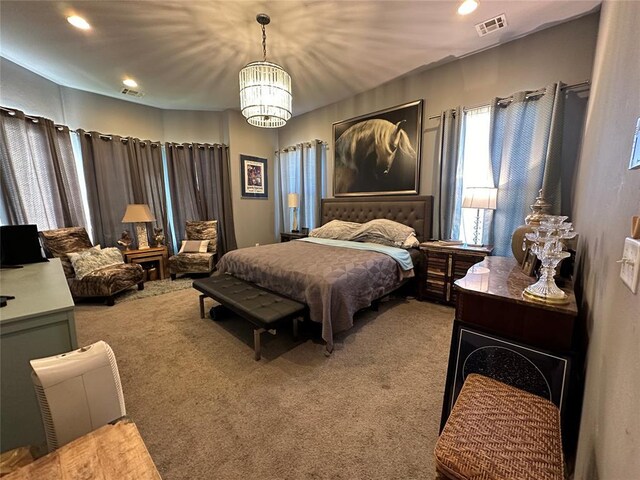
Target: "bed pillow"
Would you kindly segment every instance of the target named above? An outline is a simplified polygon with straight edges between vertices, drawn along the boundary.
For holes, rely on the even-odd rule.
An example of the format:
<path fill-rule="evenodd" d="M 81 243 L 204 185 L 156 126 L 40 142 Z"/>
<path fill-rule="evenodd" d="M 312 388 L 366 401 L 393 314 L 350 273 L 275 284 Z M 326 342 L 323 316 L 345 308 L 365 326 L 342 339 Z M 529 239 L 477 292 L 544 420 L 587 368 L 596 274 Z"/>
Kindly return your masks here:
<path fill-rule="evenodd" d="M 310 237 L 341 240 L 352 240 L 357 231 L 358 231 L 363 224 L 338 220 L 332 220 L 324 225 L 312 230 L 309 234 Z"/>
<path fill-rule="evenodd" d="M 80 252 L 70 253 L 68 255 L 73 267 L 77 279 L 81 280 L 91 273 L 106 267 L 124 263 L 121 252 L 118 248 L 113 247 L 101 249 L 95 247 Z"/>
<path fill-rule="evenodd" d="M 419 245 L 415 235 L 415 231 L 412 227 L 387 219 L 376 219 L 363 224 L 354 236 L 354 240 L 362 242 L 368 242 L 402 248 L 408 248 Z"/>
<path fill-rule="evenodd" d="M 206 253 L 208 249 L 209 240 L 183 240 L 180 249 L 178 253 Z"/>

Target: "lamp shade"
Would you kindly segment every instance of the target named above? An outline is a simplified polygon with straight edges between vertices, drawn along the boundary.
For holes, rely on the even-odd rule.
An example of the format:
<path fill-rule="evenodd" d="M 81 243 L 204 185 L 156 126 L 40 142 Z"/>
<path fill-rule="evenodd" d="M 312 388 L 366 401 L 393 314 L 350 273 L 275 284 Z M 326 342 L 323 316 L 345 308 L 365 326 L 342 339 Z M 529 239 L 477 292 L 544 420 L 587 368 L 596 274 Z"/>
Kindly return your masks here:
<path fill-rule="evenodd" d="M 151 212 L 147 204 L 129 204 L 122 220 L 122 223 L 149 222 L 155 221 L 155 218 Z"/>
<path fill-rule="evenodd" d="M 288 207 L 291 208 L 297 208 L 299 205 L 299 195 L 296 193 L 289 193 L 287 199 L 288 197 Z"/>
<path fill-rule="evenodd" d="M 497 188 L 481 187 L 469 187 L 464 190 L 462 208 L 488 209 L 492 210 L 496 210 Z"/>

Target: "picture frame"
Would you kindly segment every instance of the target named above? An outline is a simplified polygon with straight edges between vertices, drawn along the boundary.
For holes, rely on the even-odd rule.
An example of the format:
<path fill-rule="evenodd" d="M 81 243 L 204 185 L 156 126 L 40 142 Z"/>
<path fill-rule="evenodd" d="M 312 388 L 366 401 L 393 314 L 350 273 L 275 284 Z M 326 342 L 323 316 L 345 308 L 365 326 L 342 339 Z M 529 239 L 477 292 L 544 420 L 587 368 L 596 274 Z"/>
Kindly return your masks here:
<path fill-rule="evenodd" d="M 342 121 L 333 123 L 334 180 L 333 184 L 334 196 L 406 195 L 419 193 L 419 181 L 422 135 L 423 99 L 418 100 Z"/>
<path fill-rule="evenodd" d="M 633 143 L 632 148 L 631 157 L 629 165 L 629 170 L 634 169 L 640 168 L 640 116 L 637 121 L 635 131 Z"/>
<path fill-rule="evenodd" d="M 523 343 L 505 338 L 483 329 L 470 326 L 455 319 L 451 341 L 449 367 L 447 373 L 442 409 L 440 431 L 444 426 L 467 376 L 473 373 L 481 374 L 520 389 L 543 397 L 555 404 L 564 415 L 569 393 L 570 379 L 573 363 L 571 356 L 551 353 L 543 349 L 531 347 Z"/>
<path fill-rule="evenodd" d="M 535 276 L 535 272 L 538 266 L 539 261 L 536 256 L 531 250 L 530 248 L 527 248 L 521 264 L 521 268 L 526 275 L 531 277 Z"/>
<path fill-rule="evenodd" d="M 268 180 L 267 159 L 263 158 L 240 154 L 241 178 L 241 198 L 268 198 Z"/>

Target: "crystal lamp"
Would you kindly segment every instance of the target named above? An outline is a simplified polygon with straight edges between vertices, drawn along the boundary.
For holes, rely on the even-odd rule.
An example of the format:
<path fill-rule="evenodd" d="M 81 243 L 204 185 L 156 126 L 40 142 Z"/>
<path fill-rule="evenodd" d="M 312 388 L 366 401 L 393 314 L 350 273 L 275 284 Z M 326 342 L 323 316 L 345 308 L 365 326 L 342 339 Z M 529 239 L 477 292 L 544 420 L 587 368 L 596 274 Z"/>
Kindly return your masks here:
<path fill-rule="evenodd" d="M 540 301 L 547 303 L 562 304 L 568 303 L 568 295 L 555 284 L 554 276 L 556 268 L 561 260 L 570 256 L 569 252 L 565 251 L 563 240 L 574 238 L 576 234 L 571 223 L 566 221 L 568 217 L 560 216 L 544 215 L 541 220 L 540 225 L 533 227 L 533 232 L 526 233 L 526 239 L 532 242 L 531 250 L 541 262 L 540 278 L 536 283 L 526 287 L 523 293 L 525 298 Z"/>

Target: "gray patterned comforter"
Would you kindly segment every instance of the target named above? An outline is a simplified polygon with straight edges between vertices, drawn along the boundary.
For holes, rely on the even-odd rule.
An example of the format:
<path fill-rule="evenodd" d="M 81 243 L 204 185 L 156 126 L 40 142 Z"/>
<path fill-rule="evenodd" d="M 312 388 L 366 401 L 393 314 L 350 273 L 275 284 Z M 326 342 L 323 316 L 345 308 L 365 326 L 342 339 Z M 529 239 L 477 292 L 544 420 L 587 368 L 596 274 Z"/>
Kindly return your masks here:
<path fill-rule="evenodd" d="M 404 279 L 413 276 L 413 269 L 405 273 L 390 256 L 381 253 L 295 241 L 235 250 L 224 255 L 216 266 L 221 273 L 229 273 L 243 280 L 252 282 L 272 291 L 307 304 L 309 308 L 311 320 L 322 323 L 322 337 L 331 351 L 333 347 L 333 334 L 350 328 L 353 324 L 353 315 L 359 310 L 371 305 L 372 301 L 385 295 L 401 285 Z"/>

